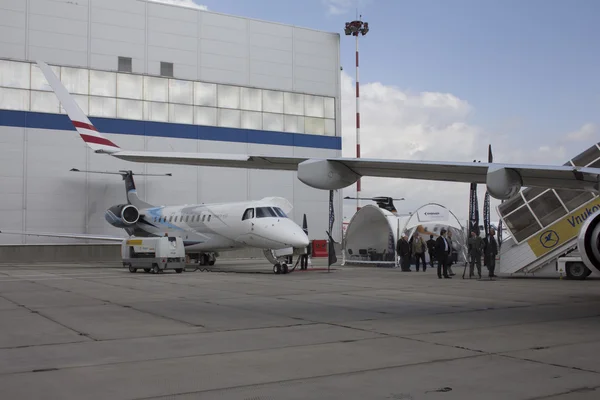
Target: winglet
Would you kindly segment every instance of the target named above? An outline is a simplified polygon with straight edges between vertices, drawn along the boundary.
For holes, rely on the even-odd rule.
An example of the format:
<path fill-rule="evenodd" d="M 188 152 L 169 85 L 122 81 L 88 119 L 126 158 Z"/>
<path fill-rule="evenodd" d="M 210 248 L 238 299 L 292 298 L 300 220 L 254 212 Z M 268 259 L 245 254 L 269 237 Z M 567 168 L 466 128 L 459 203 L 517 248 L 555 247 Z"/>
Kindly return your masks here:
<path fill-rule="evenodd" d="M 97 130 L 74 100 L 67 90 L 48 65 L 42 61 L 37 61 L 37 64 L 65 110 L 72 123 L 81 137 L 92 150 L 99 153 L 114 153 L 121 150 L 118 146 L 108 139 Z"/>

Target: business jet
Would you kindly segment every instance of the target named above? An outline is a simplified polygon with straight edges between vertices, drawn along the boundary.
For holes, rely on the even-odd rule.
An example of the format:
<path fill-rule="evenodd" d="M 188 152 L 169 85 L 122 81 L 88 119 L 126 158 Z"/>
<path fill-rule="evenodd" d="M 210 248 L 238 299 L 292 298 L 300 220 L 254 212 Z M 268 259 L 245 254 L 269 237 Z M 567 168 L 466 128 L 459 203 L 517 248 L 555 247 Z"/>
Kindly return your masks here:
<path fill-rule="evenodd" d="M 289 255 L 304 254 L 309 244 L 309 239 L 304 230 L 287 216 L 292 207 L 287 199 L 276 197 L 267 197 L 257 201 L 233 202 L 224 203 L 164 206 L 155 206 L 141 200 L 138 196 L 132 171 L 107 172 L 71 170 L 77 172 L 112 174 L 120 174 L 125 182 L 127 203 L 111 206 L 105 213 L 105 218 L 112 226 L 124 229 L 129 236 L 140 237 L 177 236 L 182 237 L 186 254 L 203 265 L 214 265 L 219 251 L 247 248 L 262 248 L 266 258 L 273 264 L 274 273 L 288 273 L 288 266 L 285 260 Z M 123 242 L 123 237 L 83 234 L 71 234 L 1 231 L 0 233 L 36 236 L 56 237 Z"/>
<path fill-rule="evenodd" d="M 421 161 L 360 158 L 308 158 L 229 154 L 208 154 L 177 152 L 129 151 L 121 148 L 97 131 L 47 64 L 38 60 L 39 66 L 79 134 L 93 151 L 131 162 L 275 170 L 297 171 L 297 176 L 300 181 L 311 187 L 324 190 L 338 190 L 355 184 L 362 176 L 458 182 L 485 184 L 491 197 L 502 200 L 506 200 L 519 193 L 522 187 L 533 187 L 600 192 L 600 168 L 566 166 L 548 166 L 521 164 Z M 579 248 L 585 264 L 600 271 L 600 209 L 586 219 L 579 236 Z"/>

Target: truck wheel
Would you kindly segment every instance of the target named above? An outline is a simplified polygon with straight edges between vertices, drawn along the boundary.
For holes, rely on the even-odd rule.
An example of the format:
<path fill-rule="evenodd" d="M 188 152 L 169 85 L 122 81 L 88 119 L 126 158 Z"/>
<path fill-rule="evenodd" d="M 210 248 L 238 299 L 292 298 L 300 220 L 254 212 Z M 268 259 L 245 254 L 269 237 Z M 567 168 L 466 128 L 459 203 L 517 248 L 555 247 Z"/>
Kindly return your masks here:
<path fill-rule="evenodd" d="M 160 272 L 159 266 L 156 264 L 154 264 L 153 267 L 152 272 L 155 274 L 159 274 Z"/>
<path fill-rule="evenodd" d="M 210 260 L 208 263 L 209 266 L 213 266 L 215 264 L 215 260 Z"/>
<path fill-rule="evenodd" d="M 129 268 L 128 268 L 130 273 L 134 273 L 138 270 L 137 269 L 133 267 L 130 265 L 129 264 Z"/>
<path fill-rule="evenodd" d="M 151 271 L 151 269 L 149 268 L 144 268 L 144 272 L 146 273 L 150 273 Z"/>
<path fill-rule="evenodd" d="M 568 262 L 566 266 L 566 274 L 568 279 L 579 280 L 584 280 L 588 275 L 588 269 L 583 262 Z"/>
<path fill-rule="evenodd" d="M 183 271 L 183 269 L 182 268 L 178 268 L 174 270 L 177 272 L 175 273 L 182 273 Z"/>

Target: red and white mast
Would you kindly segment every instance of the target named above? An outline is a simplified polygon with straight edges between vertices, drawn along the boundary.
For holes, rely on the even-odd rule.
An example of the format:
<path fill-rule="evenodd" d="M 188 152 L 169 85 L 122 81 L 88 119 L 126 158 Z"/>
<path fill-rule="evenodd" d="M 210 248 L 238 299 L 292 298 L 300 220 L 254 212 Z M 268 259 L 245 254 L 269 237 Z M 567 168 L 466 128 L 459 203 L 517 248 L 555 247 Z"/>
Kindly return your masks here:
<path fill-rule="evenodd" d="M 356 46 L 355 61 L 356 59 L 356 70 L 355 72 L 356 76 L 355 81 L 356 79 L 356 157 L 360 159 L 360 101 L 359 78 L 359 34 L 366 35 L 369 30 L 368 23 L 364 22 L 360 19 L 346 23 L 345 30 L 345 34 L 355 36 Z M 359 203 L 361 188 L 361 181 L 359 177 L 356 184 L 357 193 L 356 197 L 357 205 L 357 212 L 360 208 Z"/>

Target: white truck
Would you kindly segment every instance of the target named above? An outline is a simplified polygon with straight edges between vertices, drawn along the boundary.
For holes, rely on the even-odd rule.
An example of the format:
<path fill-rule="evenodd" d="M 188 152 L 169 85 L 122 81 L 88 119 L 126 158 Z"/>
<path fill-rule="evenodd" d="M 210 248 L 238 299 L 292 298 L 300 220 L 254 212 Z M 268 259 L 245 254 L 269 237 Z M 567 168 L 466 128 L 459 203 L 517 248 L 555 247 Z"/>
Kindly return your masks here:
<path fill-rule="evenodd" d="M 162 272 L 167 269 L 173 269 L 178 273 L 184 272 L 186 261 L 184 245 L 181 237 L 166 237 L 149 237 L 137 238 L 137 237 L 126 239 L 122 242 L 121 251 L 123 266 L 128 267 L 131 273 L 137 272 L 137 269 L 142 269 L 147 273 L 151 272 L 157 274 Z"/>

